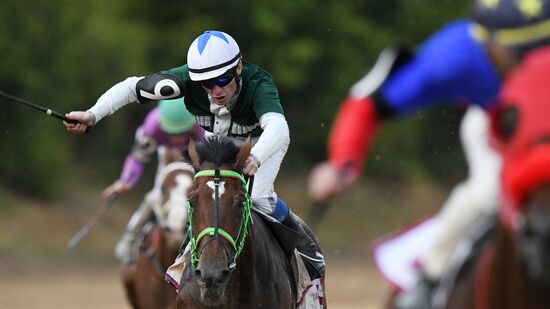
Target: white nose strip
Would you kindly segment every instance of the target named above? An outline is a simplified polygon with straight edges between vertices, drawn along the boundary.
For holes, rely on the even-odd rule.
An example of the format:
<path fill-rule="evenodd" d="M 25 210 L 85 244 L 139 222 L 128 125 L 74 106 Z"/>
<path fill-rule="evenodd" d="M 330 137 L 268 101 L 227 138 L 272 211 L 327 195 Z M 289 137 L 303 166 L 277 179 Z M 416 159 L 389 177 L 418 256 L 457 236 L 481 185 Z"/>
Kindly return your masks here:
<path fill-rule="evenodd" d="M 225 182 L 222 180 L 220 180 L 219 187 L 219 197 L 221 198 L 225 191 Z M 207 182 L 207 185 L 213 190 L 212 199 L 214 200 L 216 199 L 215 194 L 215 187 L 214 180 L 211 180 Z"/>
<path fill-rule="evenodd" d="M 179 231 L 183 229 L 183 224 L 187 219 L 187 198 L 186 198 L 188 189 L 192 186 L 192 179 L 189 175 L 185 174 L 180 174 L 175 177 L 177 185 L 171 189 L 170 194 L 170 198 L 167 202 L 163 207 L 163 212 L 166 217 L 164 218 L 166 224 L 171 230 L 175 231 Z"/>

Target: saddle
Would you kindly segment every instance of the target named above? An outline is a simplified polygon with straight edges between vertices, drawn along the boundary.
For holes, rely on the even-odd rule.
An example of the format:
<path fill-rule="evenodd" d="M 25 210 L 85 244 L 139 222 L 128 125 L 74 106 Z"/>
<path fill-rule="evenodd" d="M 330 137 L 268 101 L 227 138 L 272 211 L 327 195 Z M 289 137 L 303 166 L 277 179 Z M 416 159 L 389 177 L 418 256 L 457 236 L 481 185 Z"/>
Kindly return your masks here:
<path fill-rule="evenodd" d="M 298 238 L 298 234 L 296 232 L 277 221 L 272 217 L 257 211 L 253 208 L 252 210 L 256 212 L 266 225 L 284 252 L 286 257 L 290 260 L 294 254 Z"/>
<path fill-rule="evenodd" d="M 157 254 L 158 247 L 158 243 L 161 231 L 160 226 L 154 217 L 151 217 L 146 224 L 142 227 L 137 236 L 135 241 L 132 246 L 130 254 L 130 265 L 135 266 L 136 261 L 139 254 L 143 252 L 154 268 L 157 273 L 162 277 L 165 271 L 159 261 Z"/>

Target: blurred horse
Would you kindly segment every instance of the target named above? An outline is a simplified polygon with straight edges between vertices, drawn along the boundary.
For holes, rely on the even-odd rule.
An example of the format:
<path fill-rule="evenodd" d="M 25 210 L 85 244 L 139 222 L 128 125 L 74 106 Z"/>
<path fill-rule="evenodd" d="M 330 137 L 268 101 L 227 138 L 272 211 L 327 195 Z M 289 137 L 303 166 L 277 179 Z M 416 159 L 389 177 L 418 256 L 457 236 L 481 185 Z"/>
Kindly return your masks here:
<path fill-rule="evenodd" d="M 498 99 L 500 103 L 492 113 L 495 144 L 502 154 L 501 190 L 502 194 L 498 223 L 493 238 L 485 242 L 481 250 L 459 275 L 454 289 L 449 296 L 447 308 L 550 308 L 550 227 L 550 121 L 550 106 L 548 102 L 550 95 L 548 84 L 550 73 L 550 49 L 546 47 L 531 52 L 525 55 L 521 65 L 512 72 L 504 83 Z"/>
<path fill-rule="evenodd" d="M 251 144 L 249 138 L 240 149 L 228 139 L 215 136 L 197 145 L 189 143 L 189 156 L 193 166 L 197 172 L 189 198 L 190 246 L 190 262 L 185 265 L 177 300 L 178 308 L 296 308 L 296 280 L 291 263 L 260 216 L 251 210 L 251 201 L 242 169 L 251 149 Z"/>
<path fill-rule="evenodd" d="M 534 309 L 550 308 L 550 230 L 550 181 L 547 181 L 528 190 L 527 197 L 517 209 L 522 209 L 516 219 L 508 221 L 502 211 L 500 220 L 482 220 L 483 229 L 477 227 L 471 230 L 484 230 L 486 233 L 473 233 L 472 238 L 465 237 L 465 244 L 476 238 L 475 244 L 467 245 L 474 249 L 457 271 L 450 269 L 447 275 L 450 281 L 443 281 L 430 305 L 426 304 L 426 308 L 468 309 L 521 309 L 525 308 Z M 384 308 L 397 308 L 395 301 L 400 289 L 393 287 L 384 304 Z M 550 144 L 546 144 L 547 151 L 550 156 Z M 549 163 L 550 159 L 544 159 Z"/>
<path fill-rule="evenodd" d="M 142 230 L 136 244 L 137 257 L 134 265 L 129 266 L 122 271 L 122 277 L 126 290 L 128 299 L 134 308 L 176 308 L 176 294 L 174 290 L 164 279 L 165 270 L 172 264 L 178 253 L 185 231 L 184 226 L 187 219 L 187 193 L 191 186 L 194 173 L 191 165 L 182 161 L 181 153 L 177 151 L 167 151 L 165 155 L 166 165 L 159 171 L 160 197 L 154 207 L 154 217 Z"/>
<path fill-rule="evenodd" d="M 550 184 L 534 189 L 525 204 L 524 221 L 518 231 L 514 233 L 500 222 L 497 227 L 493 238 L 484 244 L 480 254 L 470 261 L 458 276 L 457 281 L 447 300 L 447 308 L 550 308 L 550 299 L 548 295 L 550 291 Z"/>

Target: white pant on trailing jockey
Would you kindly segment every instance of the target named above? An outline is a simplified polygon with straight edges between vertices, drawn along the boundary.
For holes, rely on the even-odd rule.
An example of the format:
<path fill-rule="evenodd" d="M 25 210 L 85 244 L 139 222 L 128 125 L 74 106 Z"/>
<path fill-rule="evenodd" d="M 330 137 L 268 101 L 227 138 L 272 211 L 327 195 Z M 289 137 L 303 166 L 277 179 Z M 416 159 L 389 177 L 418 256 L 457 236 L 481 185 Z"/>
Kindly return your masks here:
<path fill-rule="evenodd" d="M 490 215 L 496 213 L 499 196 L 499 179 L 501 167 L 501 157 L 489 144 L 490 134 L 490 125 L 487 113 L 479 107 L 471 105 L 463 117 L 460 129 L 460 137 L 469 170 L 469 178 L 456 186 L 453 190 L 437 216 L 438 228 L 435 232 L 436 238 L 434 244 L 424 257 L 421 262 L 424 271 L 429 278 L 436 280 L 441 278 L 448 260 L 462 235 L 474 224 L 475 220 L 483 215 Z"/>
<path fill-rule="evenodd" d="M 440 281 L 448 265 L 449 260 L 461 238 L 475 223 L 477 218 L 483 218 L 496 212 L 498 203 L 501 162 L 500 156 L 489 146 L 489 120 L 485 111 L 476 106 L 471 106 L 467 111 L 462 120 L 460 130 L 460 136 L 469 170 L 469 176 L 466 180 L 455 187 L 439 213 L 433 218 L 390 237 L 386 237 L 376 243 L 373 251 L 375 262 L 382 274 L 395 286 L 405 291 L 413 287 L 420 267 L 429 280 Z"/>
<path fill-rule="evenodd" d="M 282 147 L 264 162 L 260 166 L 254 176 L 254 182 L 251 195 L 253 202 L 253 206 L 258 212 L 269 216 L 275 209 L 276 203 L 278 198 L 274 188 L 274 183 L 278 174 L 280 167 L 288 149 L 288 147 Z M 233 142 L 240 147 L 244 142 L 243 138 L 229 137 Z M 251 140 L 253 145 L 257 142 L 258 138 L 252 138 Z"/>

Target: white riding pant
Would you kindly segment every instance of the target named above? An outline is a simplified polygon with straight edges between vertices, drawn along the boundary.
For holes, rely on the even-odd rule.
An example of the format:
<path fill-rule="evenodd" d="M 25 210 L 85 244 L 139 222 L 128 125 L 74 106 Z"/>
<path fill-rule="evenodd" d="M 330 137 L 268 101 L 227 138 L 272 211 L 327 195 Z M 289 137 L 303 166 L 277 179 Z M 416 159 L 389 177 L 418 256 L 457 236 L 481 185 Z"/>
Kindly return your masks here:
<path fill-rule="evenodd" d="M 254 176 L 254 182 L 251 197 L 253 201 L 253 208 L 263 214 L 270 215 L 274 212 L 277 200 L 277 195 L 274 188 L 274 183 L 278 174 L 280 167 L 288 149 L 288 146 L 281 148 L 270 157 L 266 161 L 262 163 Z M 237 145 L 241 145 L 243 141 L 237 138 L 231 138 Z M 258 138 L 253 138 L 252 142 L 254 145 Z"/>
<path fill-rule="evenodd" d="M 434 244 L 422 261 L 423 270 L 428 277 L 433 280 L 439 280 L 442 276 L 448 261 L 461 236 L 469 229 L 479 216 L 494 214 L 497 210 L 500 188 L 500 180 L 501 159 L 499 155 L 489 144 L 489 119 L 487 113 L 478 106 L 470 106 L 462 120 L 460 127 L 460 137 L 467 164 L 469 168 L 468 178 L 463 182 L 456 185 L 437 216 L 438 226 L 437 236 Z"/>

